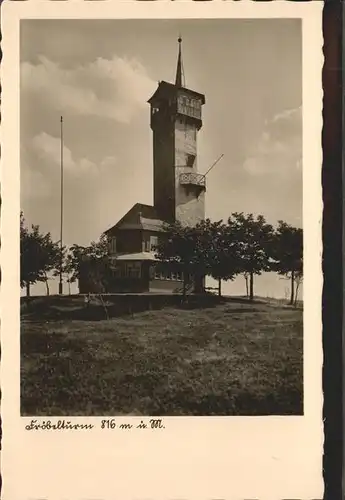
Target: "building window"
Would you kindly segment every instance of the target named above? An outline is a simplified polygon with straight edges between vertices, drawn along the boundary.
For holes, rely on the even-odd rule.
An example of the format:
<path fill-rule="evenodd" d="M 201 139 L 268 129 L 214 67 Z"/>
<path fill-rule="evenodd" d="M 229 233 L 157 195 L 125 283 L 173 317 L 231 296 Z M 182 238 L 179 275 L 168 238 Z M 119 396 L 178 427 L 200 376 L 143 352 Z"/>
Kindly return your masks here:
<path fill-rule="evenodd" d="M 114 271 L 114 276 L 117 278 L 122 278 L 137 279 L 141 278 L 141 263 L 139 262 L 132 262 L 124 263 L 126 262 L 122 262 L 117 264 L 117 266 Z"/>
<path fill-rule="evenodd" d="M 180 272 L 173 272 L 168 269 L 161 268 L 160 266 L 156 266 L 154 273 L 154 278 L 158 280 L 164 280 L 171 281 L 169 280 L 178 281 L 183 281 L 183 274 Z"/>
<path fill-rule="evenodd" d="M 127 263 L 126 266 L 126 277 L 133 279 L 139 279 L 141 276 L 141 263 L 139 262 L 134 262 L 132 263 Z"/>
<path fill-rule="evenodd" d="M 158 237 L 156 236 L 150 236 L 150 251 L 154 251 L 156 248 L 158 244 Z"/>
<path fill-rule="evenodd" d="M 109 248 L 110 254 L 115 254 L 116 252 L 116 237 L 112 236 L 110 239 L 109 244 Z"/>
<path fill-rule="evenodd" d="M 153 252 L 156 248 L 158 244 L 158 237 L 156 236 L 150 236 L 149 239 L 143 241 L 143 251 L 149 252 Z"/>

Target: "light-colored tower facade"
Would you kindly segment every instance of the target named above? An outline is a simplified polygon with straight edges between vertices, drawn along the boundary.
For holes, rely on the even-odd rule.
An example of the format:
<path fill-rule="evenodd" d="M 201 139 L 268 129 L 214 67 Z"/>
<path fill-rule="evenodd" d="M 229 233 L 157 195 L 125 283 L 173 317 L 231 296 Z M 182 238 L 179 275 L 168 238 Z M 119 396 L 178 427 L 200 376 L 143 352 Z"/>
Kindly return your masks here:
<path fill-rule="evenodd" d="M 167 221 L 179 221 L 185 225 L 193 226 L 205 218 L 205 198 L 206 184 L 204 176 L 198 172 L 197 161 L 197 140 L 198 132 L 202 126 L 202 107 L 205 103 L 205 96 L 185 87 L 181 46 L 182 38 L 178 38 L 179 48 L 175 84 L 160 82 L 156 91 L 149 101 L 151 108 L 151 126 L 153 133 L 154 204 L 160 218 Z"/>

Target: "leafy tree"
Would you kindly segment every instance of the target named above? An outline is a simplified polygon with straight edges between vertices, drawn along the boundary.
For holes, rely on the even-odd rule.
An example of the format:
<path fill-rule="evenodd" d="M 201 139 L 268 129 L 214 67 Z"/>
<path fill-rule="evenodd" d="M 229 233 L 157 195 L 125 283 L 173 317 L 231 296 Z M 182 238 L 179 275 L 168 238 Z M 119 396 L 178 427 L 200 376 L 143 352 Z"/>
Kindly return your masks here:
<path fill-rule="evenodd" d="M 253 301 L 254 295 L 254 275 L 262 275 L 262 272 L 270 270 L 270 256 L 269 252 L 273 236 L 273 227 L 267 223 L 263 215 L 259 215 L 255 218 L 252 214 L 245 215 L 237 212 L 232 214 L 228 221 L 229 230 L 237 242 L 239 262 L 238 263 L 238 271 L 249 277 L 249 299 Z"/>
<path fill-rule="evenodd" d="M 187 287 L 190 283 L 191 276 L 196 281 L 205 275 L 205 270 L 208 265 L 208 260 L 204 251 L 204 242 L 205 232 L 201 226 L 195 227 L 191 227 L 185 226 L 178 222 L 166 224 L 161 237 L 155 250 L 156 257 L 160 260 L 165 263 L 173 270 L 182 271 L 183 275 L 183 300 L 186 297 Z"/>
<path fill-rule="evenodd" d="M 221 281 L 233 279 L 240 270 L 239 265 L 239 248 L 231 227 L 220 221 L 212 222 L 209 218 L 193 227 L 183 226 L 179 221 L 166 226 L 162 237 L 156 249 L 156 256 L 170 266 L 183 271 L 183 295 L 185 299 L 187 286 L 193 276 L 195 291 L 204 291 L 203 279 L 208 274 L 219 281 L 219 295 L 221 295 Z"/>
<path fill-rule="evenodd" d="M 218 292 L 221 297 L 221 284 L 222 280 L 226 281 L 233 280 L 240 271 L 240 261 L 239 254 L 240 248 L 231 224 L 224 224 L 223 221 L 211 222 L 209 219 L 199 225 L 203 232 L 202 245 L 205 261 L 204 270 L 215 279 L 218 280 Z"/>
<path fill-rule="evenodd" d="M 67 277 L 67 281 L 69 284 L 81 279 L 85 279 L 96 284 L 96 288 L 103 289 L 109 272 L 108 251 L 108 242 L 107 237 L 103 234 L 97 242 L 93 241 L 89 246 L 83 246 L 75 244 L 71 246 L 66 254 L 64 262 L 64 272 Z"/>
<path fill-rule="evenodd" d="M 63 256 L 62 273 L 63 277 L 67 283 L 68 285 L 69 294 L 71 294 L 71 283 L 75 282 L 76 281 L 75 272 L 75 268 L 74 264 L 73 255 L 70 248 L 65 248 L 64 251 Z M 60 274 L 58 270 L 56 274 L 56 276 Z"/>
<path fill-rule="evenodd" d="M 33 253 L 33 244 L 31 239 L 29 236 L 29 231 L 25 224 L 23 212 L 21 212 L 20 217 L 20 282 L 21 288 L 26 287 L 26 293 L 28 297 L 30 294 L 30 284 L 37 282 L 38 271 L 34 269 L 32 264 L 30 264 L 31 259 L 30 258 Z"/>
<path fill-rule="evenodd" d="M 206 220 L 199 222 L 196 226 L 188 228 L 188 235 L 191 248 L 189 256 L 191 260 L 189 264 L 190 270 L 189 272 L 193 275 L 195 291 L 204 292 L 204 281 L 205 275 L 212 275 L 219 261 L 218 254 L 219 254 L 218 245 L 220 245 L 223 225 L 222 221 L 214 222 L 207 218 Z"/>
<path fill-rule="evenodd" d="M 273 260 L 272 265 L 272 270 L 275 270 L 279 274 L 286 277 L 290 280 L 290 305 L 294 305 L 298 290 L 303 274 L 303 232 L 301 228 L 296 228 L 280 220 L 273 239 L 271 249 L 271 255 Z"/>
<path fill-rule="evenodd" d="M 49 232 L 45 234 L 41 233 L 38 225 L 32 225 L 30 229 L 26 226 L 23 212 L 20 216 L 20 283 L 22 288 L 26 287 L 27 296 L 30 296 L 30 286 L 39 281 L 45 282 L 48 296 L 49 294 L 49 273 L 54 272 L 60 261 L 60 251 L 59 244 L 53 241 Z"/>

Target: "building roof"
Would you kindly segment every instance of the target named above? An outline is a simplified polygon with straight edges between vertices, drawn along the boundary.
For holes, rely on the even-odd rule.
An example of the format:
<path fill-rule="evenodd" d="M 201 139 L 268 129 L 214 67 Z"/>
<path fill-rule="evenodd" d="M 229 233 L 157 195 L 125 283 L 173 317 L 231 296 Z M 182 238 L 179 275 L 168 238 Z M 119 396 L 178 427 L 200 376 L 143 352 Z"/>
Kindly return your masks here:
<path fill-rule="evenodd" d="M 153 206 L 139 203 L 136 203 L 115 225 L 105 231 L 105 234 L 108 234 L 112 232 L 116 229 L 136 229 L 156 231 L 162 231 L 163 229 L 164 222 L 158 218 L 157 212 Z"/>
<path fill-rule="evenodd" d="M 199 93 L 190 89 L 186 88 L 185 83 L 184 71 L 182 59 L 182 39 L 180 35 L 178 38 L 178 56 L 176 72 L 175 84 L 170 83 L 163 81 L 158 83 L 158 87 L 152 97 L 147 102 L 151 104 L 156 100 L 164 99 L 169 98 L 178 94 L 182 91 L 182 93 L 188 93 L 192 96 L 201 99 L 203 105 L 205 102 L 205 98 L 204 94 Z"/>
<path fill-rule="evenodd" d="M 141 217 L 141 223 L 142 229 L 157 231 L 162 231 L 163 229 L 164 223 L 162 220 L 156 219 L 150 219 Z"/>
<path fill-rule="evenodd" d="M 187 88 L 183 87 L 179 87 L 174 84 L 163 81 L 160 81 L 155 92 L 152 96 L 148 101 L 149 104 L 152 104 L 155 100 L 168 98 L 182 91 L 189 94 L 202 100 L 202 104 L 205 104 L 205 95 Z"/>
<path fill-rule="evenodd" d="M 141 252 L 139 253 L 123 254 L 116 257 L 115 262 L 118 261 L 157 261 L 158 259 L 156 258 L 154 253 L 150 252 Z"/>

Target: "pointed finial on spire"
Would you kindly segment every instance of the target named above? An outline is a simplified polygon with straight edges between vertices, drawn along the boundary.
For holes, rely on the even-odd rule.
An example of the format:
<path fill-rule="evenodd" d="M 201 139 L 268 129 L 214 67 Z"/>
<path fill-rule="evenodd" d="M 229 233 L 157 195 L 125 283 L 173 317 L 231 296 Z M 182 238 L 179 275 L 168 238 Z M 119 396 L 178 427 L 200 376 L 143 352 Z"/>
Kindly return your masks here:
<path fill-rule="evenodd" d="M 179 35 L 178 39 L 179 47 L 178 58 L 176 75 L 175 84 L 178 87 L 183 87 L 184 85 L 184 75 L 182 59 L 182 53 L 181 49 L 182 39 L 180 35 Z"/>

